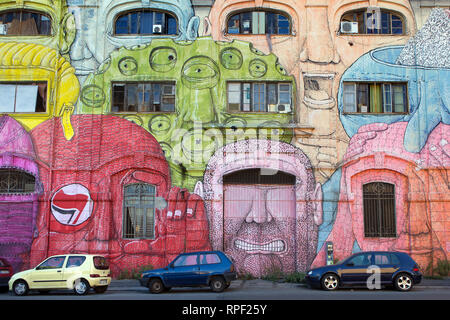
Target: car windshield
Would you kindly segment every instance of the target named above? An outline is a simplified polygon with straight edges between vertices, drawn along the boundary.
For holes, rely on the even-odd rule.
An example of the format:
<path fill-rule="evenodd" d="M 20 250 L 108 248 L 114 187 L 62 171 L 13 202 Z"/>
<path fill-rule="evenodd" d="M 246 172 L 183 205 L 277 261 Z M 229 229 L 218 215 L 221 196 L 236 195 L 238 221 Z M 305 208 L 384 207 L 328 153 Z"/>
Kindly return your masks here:
<path fill-rule="evenodd" d="M 93 258 L 94 266 L 95 268 L 101 270 L 105 270 L 109 269 L 109 264 L 108 260 L 104 257 L 100 256 L 96 256 Z"/>

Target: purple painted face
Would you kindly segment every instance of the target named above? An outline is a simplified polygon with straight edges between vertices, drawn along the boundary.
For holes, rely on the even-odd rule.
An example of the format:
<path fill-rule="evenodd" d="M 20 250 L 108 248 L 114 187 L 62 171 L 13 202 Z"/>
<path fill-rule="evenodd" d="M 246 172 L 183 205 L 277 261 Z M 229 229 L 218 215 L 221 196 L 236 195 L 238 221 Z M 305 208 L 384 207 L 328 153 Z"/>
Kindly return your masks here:
<path fill-rule="evenodd" d="M 240 272 L 259 276 L 272 270 L 295 271 L 295 246 L 293 234 L 295 233 L 295 197 L 294 186 L 274 185 L 224 185 L 224 229 L 225 251 L 236 263 Z"/>
<path fill-rule="evenodd" d="M 35 156 L 32 141 L 28 133 L 17 121 L 8 116 L 1 116 L 0 121 L 0 179 L 2 182 L 0 186 L 0 257 L 5 258 L 13 267 L 15 272 L 21 269 L 24 262 L 21 255 L 28 252 L 31 246 L 37 213 L 38 197 L 42 190 L 41 184 L 39 178 L 37 165 L 34 159 Z"/>

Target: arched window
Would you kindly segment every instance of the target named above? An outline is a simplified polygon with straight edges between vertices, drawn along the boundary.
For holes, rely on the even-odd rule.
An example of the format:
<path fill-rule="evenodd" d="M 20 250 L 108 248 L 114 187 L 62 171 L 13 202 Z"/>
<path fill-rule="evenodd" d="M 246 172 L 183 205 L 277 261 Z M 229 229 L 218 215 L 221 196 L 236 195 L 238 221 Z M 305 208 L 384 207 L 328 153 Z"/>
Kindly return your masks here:
<path fill-rule="evenodd" d="M 227 21 L 227 33 L 232 34 L 270 34 L 287 35 L 291 34 L 291 19 L 287 14 L 276 11 L 243 11 L 230 16 Z"/>
<path fill-rule="evenodd" d="M 26 36 L 51 35 L 51 20 L 49 16 L 38 12 L 26 10 L 16 10 L 10 11 L 0 12 L 0 35 Z"/>
<path fill-rule="evenodd" d="M 35 177 L 32 175 L 20 170 L 12 169 L 6 168 L 8 169 L 0 169 L 0 194 L 22 194 L 33 193 L 35 190 Z"/>
<path fill-rule="evenodd" d="M 362 10 L 356 10 L 345 13 L 341 18 L 340 33 L 343 34 L 388 34 L 401 35 L 405 33 L 404 20 L 400 14 L 386 10 L 380 10 L 364 9 Z"/>
<path fill-rule="evenodd" d="M 380 182 L 374 182 L 363 185 L 363 198 L 364 220 L 364 229 L 365 237 L 396 237 L 395 199 L 395 186 L 392 184 Z"/>
<path fill-rule="evenodd" d="M 124 187 L 123 216 L 123 239 L 154 239 L 155 219 L 155 205 L 156 187 L 149 184 L 132 184 Z"/>
<path fill-rule="evenodd" d="M 167 12 L 144 9 L 137 10 L 131 11 L 118 15 L 115 21 L 114 35 L 176 35 L 178 31 L 177 19 L 171 14 Z"/>

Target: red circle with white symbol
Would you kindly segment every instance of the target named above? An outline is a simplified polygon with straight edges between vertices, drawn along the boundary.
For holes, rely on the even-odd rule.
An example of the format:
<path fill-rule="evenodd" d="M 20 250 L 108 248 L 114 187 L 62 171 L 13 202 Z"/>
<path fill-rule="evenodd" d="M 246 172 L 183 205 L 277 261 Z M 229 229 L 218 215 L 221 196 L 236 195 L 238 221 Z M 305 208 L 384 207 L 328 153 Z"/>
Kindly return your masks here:
<path fill-rule="evenodd" d="M 87 188 L 80 184 L 76 184 L 67 185 L 57 190 L 52 197 L 51 202 L 51 212 L 55 219 L 60 223 L 67 226 L 77 226 L 83 223 L 89 219 L 93 210 L 93 201 Z"/>

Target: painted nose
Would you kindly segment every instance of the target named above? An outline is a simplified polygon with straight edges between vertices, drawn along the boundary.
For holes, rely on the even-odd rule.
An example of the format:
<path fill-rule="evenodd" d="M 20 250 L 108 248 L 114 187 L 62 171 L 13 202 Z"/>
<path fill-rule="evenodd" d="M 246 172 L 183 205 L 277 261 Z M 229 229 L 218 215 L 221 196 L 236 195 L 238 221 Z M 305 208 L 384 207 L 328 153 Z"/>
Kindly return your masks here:
<path fill-rule="evenodd" d="M 303 50 L 300 54 L 300 60 L 305 62 L 308 61 L 316 63 L 340 63 L 340 57 L 334 46 L 332 35 L 328 21 L 327 7 L 307 7 L 307 31 L 305 44 Z"/>
<path fill-rule="evenodd" d="M 271 214 L 268 210 L 266 204 L 266 200 L 267 192 L 261 191 L 255 195 L 255 198 L 253 199 L 252 206 L 249 212 L 246 217 L 245 221 L 248 223 L 254 222 L 259 224 L 271 222 L 273 220 L 273 216 Z"/>

